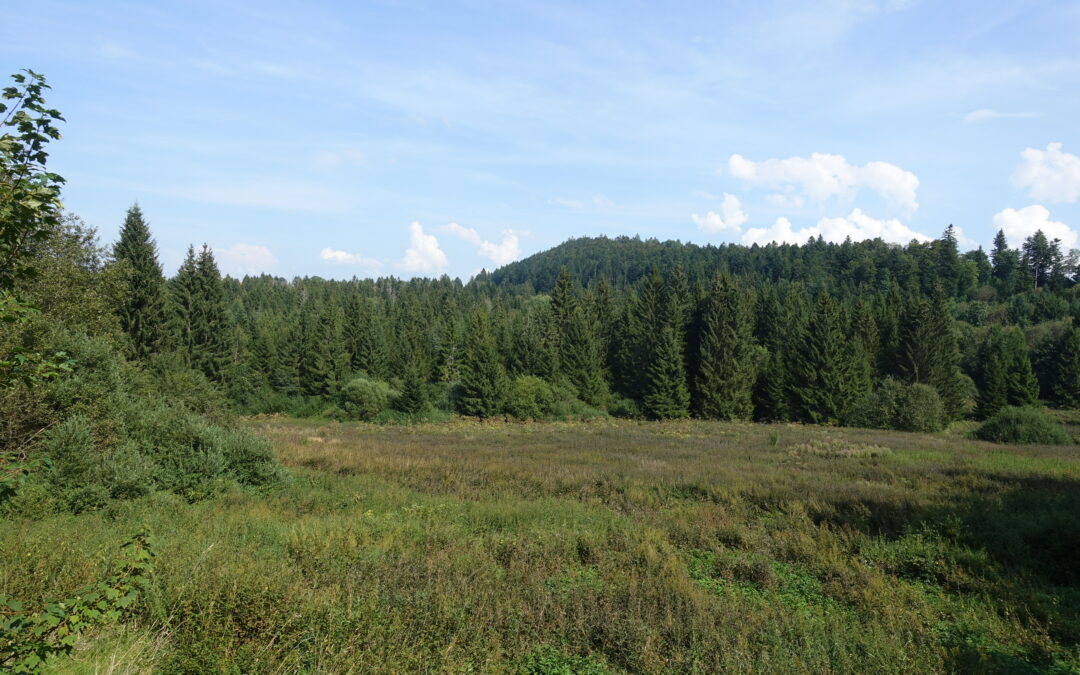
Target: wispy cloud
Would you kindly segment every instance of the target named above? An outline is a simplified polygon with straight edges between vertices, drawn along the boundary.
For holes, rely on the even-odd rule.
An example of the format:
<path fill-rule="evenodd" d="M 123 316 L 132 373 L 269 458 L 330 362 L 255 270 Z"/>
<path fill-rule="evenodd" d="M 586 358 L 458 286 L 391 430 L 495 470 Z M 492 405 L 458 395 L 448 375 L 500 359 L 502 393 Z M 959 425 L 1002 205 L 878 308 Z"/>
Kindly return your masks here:
<path fill-rule="evenodd" d="M 325 247 L 320 252 L 319 259 L 333 264 L 358 266 L 369 273 L 376 274 L 382 269 L 383 265 L 382 261 L 374 258 L 366 257 L 358 253 L 350 253 L 343 250 L 336 250 L 329 247 Z"/>
<path fill-rule="evenodd" d="M 1039 117 L 1038 113 L 1026 112 L 1002 112 L 987 108 L 981 108 L 972 111 L 966 114 L 962 120 L 966 123 L 974 123 L 998 119 L 1013 119 L 1030 118 Z"/>

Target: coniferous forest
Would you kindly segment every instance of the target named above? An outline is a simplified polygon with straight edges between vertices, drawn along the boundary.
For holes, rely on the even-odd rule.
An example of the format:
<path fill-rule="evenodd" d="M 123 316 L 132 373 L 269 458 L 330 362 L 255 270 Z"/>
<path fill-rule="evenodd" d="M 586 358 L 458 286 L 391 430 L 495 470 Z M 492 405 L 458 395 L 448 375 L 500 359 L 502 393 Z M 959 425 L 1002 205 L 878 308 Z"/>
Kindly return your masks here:
<path fill-rule="evenodd" d="M 46 79 L 27 70 L 3 91 L 0 198 L 0 670 L 15 672 L 383 672 L 648 673 L 687 672 L 1075 672 L 1080 665 L 1076 434 L 1080 404 L 1080 259 L 1039 231 L 1014 247 L 1000 231 L 989 249 L 962 250 L 952 224 L 933 241 L 702 246 L 637 238 L 579 238 L 471 279 L 223 277 L 210 246 L 193 242 L 178 270 L 162 269 L 152 225 L 156 214 L 131 204 L 114 243 L 61 206 L 64 179 L 45 168 L 63 116 L 46 105 Z"/>
<path fill-rule="evenodd" d="M 1076 258 L 1039 232 L 1013 250 L 1000 232 L 989 254 L 981 249 L 961 252 L 951 225 L 936 241 L 898 246 L 876 240 L 833 244 L 817 239 L 803 245 L 707 246 L 625 238 L 578 239 L 471 280 L 419 279 L 221 278 L 210 249 L 192 247 L 180 268 L 167 279 L 158 262 L 146 215 L 133 205 L 106 265 L 130 269 L 118 291 L 122 351 L 135 363 L 172 360 L 199 373 L 244 414 L 283 412 L 334 419 L 403 420 L 451 414 L 528 419 L 612 415 L 653 419 L 704 418 L 937 430 L 962 417 L 985 419 L 1007 406 L 1027 406 L 1041 400 L 1055 406 L 1073 406 L 1080 395 L 1080 372 L 1068 354 L 1079 334 L 1072 323 L 1080 311 Z M 895 401 L 911 414 L 900 421 L 890 412 Z"/>

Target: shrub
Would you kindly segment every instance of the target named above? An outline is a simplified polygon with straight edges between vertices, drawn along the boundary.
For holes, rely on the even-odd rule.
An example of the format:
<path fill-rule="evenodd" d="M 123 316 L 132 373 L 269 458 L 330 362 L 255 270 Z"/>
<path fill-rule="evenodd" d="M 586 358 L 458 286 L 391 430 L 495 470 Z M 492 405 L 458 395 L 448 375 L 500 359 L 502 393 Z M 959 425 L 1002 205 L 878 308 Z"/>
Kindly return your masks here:
<path fill-rule="evenodd" d="M 540 378 L 533 376 L 522 376 L 514 379 L 510 384 L 506 404 L 507 413 L 518 419 L 543 419 L 552 415 L 556 401 L 555 393 L 550 385 Z"/>
<path fill-rule="evenodd" d="M 362 377 L 353 379 L 343 386 L 341 393 L 341 406 L 351 419 L 367 421 L 373 421 L 389 404 L 396 394 L 387 383 Z"/>
<path fill-rule="evenodd" d="M 1026 444 L 1068 445 L 1076 442 L 1059 423 L 1042 409 L 1031 407 L 1006 407 L 988 419 L 971 433 L 977 439 L 999 443 Z"/>
<path fill-rule="evenodd" d="M 906 384 L 888 377 L 858 402 L 845 420 L 845 425 L 869 428 L 892 429 L 905 431 L 934 432 L 944 428 L 946 421 L 944 406 L 939 394 L 932 386 L 921 384 Z"/>

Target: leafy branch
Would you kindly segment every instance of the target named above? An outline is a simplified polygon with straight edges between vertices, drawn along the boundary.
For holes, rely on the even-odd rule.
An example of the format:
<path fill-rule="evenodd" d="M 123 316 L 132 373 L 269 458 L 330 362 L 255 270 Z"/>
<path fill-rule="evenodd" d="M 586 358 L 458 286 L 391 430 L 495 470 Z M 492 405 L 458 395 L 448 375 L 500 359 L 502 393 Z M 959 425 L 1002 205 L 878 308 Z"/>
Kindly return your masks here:
<path fill-rule="evenodd" d="M 0 671 L 16 673 L 34 673 L 42 671 L 51 656 L 71 653 L 81 633 L 93 627 L 118 622 L 124 614 L 131 610 L 152 571 L 153 552 L 148 533 L 138 533 L 124 544 L 125 562 L 118 571 L 106 580 L 90 585 L 69 599 L 47 603 L 38 612 L 25 611 L 22 602 L 0 595 Z"/>

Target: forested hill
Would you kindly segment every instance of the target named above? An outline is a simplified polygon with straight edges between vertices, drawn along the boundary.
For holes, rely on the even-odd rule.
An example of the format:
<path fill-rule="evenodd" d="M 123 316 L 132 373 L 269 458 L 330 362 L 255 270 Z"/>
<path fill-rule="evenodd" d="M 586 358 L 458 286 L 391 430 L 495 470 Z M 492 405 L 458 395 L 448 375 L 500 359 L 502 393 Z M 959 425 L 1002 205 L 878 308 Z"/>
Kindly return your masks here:
<path fill-rule="evenodd" d="M 895 280 L 901 287 L 930 292 L 934 283 L 941 283 L 949 296 L 961 296 L 971 289 L 989 283 L 992 270 L 990 259 L 981 249 L 959 255 L 951 226 L 940 240 L 924 243 L 914 242 L 904 246 L 873 240 L 836 244 L 813 238 L 803 245 L 779 244 L 745 246 L 736 244 L 706 245 L 630 237 L 589 237 L 573 239 L 548 250 L 502 267 L 490 274 L 490 280 L 499 286 L 530 286 L 538 292 L 551 292 L 562 266 L 582 285 L 589 286 L 602 278 L 620 288 L 636 284 L 656 266 L 662 274 L 668 274 L 678 265 L 692 283 L 701 280 L 704 284 L 718 272 L 726 270 L 734 276 L 756 281 L 806 281 L 830 285 L 865 284 L 884 286 Z"/>

